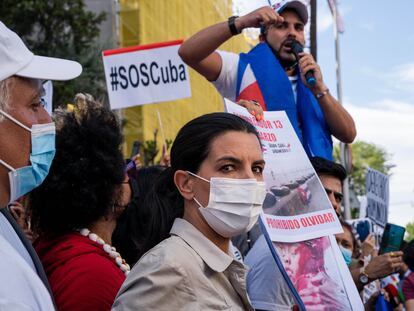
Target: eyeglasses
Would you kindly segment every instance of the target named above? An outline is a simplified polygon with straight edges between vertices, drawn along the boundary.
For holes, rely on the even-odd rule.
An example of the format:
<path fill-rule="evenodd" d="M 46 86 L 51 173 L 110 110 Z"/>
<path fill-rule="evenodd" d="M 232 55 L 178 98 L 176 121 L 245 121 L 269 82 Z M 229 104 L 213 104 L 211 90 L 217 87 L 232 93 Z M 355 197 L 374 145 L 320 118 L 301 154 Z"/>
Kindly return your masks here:
<path fill-rule="evenodd" d="M 343 194 L 339 192 L 334 191 L 328 188 L 324 188 L 328 196 L 333 193 L 335 199 L 337 203 L 341 203 L 343 198 Z"/>

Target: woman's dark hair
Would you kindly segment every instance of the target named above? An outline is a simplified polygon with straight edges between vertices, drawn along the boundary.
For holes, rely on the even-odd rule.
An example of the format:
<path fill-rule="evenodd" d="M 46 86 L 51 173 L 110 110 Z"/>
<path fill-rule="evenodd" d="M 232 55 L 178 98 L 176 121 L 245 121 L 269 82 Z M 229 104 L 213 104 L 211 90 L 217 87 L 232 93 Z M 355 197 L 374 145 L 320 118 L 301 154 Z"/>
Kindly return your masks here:
<path fill-rule="evenodd" d="M 54 117 L 56 124 L 56 154 L 49 173 L 44 182 L 30 194 L 29 205 L 32 223 L 35 231 L 40 234 L 53 235 L 58 235 L 89 226 L 110 211 L 117 196 L 124 177 L 124 164 L 120 146 L 122 142 L 122 136 L 118 120 L 112 111 L 93 101 L 93 97 L 88 97 L 79 93 L 75 99 L 76 103 L 71 111 L 62 109 L 55 111 Z"/>
<path fill-rule="evenodd" d="M 115 229 L 112 235 L 112 243 L 129 265 L 133 266 L 145 252 L 144 247 L 145 243 L 148 238 L 148 220 L 150 219 L 151 211 L 144 203 L 146 197 L 159 177 L 162 171 L 167 168 L 164 166 L 150 166 L 131 171 L 129 178 L 132 191 L 132 198 L 125 212 L 119 218 Z"/>
<path fill-rule="evenodd" d="M 403 249 L 403 259 L 404 263 L 408 266 L 411 271 L 414 271 L 414 240 L 410 240 Z"/>
<path fill-rule="evenodd" d="M 211 145 L 214 139 L 223 134 L 230 131 L 242 132 L 254 134 L 260 140 L 256 129 L 249 123 L 243 119 L 233 114 L 220 112 L 203 115 L 192 120 L 182 127 L 178 133 L 171 149 L 171 166 L 162 172 L 154 186 L 146 198 L 145 203 L 146 208 L 150 211 L 148 222 L 148 237 L 144 248 L 144 252 L 148 250 L 170 235 L 169 233 L 175 218 L 182 218 L 184 210 L 184 201 L 174 183 L 174 175 L 177 170 L 182 170 L 197 173 L 202 163 L 207 157 L 209 153 Z"/>

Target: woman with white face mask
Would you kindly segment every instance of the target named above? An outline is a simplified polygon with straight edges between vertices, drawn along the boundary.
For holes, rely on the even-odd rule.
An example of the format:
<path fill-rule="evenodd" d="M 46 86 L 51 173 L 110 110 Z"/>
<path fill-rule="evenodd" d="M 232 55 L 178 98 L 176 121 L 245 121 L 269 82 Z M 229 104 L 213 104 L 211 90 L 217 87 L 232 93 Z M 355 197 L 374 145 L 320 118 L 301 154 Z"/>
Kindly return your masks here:
<path fill-rule="evenodd" d="M 161 241 L 141 258 L 131 271 L 117 296 L 112 310 L 253 310 L 247 297 L 245 280 L 246 272 L 245 266 L 234 258 L 230 249 L 230 238 L 250 229 L 257 220 L 265 195 L 263 179 L 264 162 L 258 135 L 254 127 L 239 117 L 225 113 L 214 113 L 199 117 L 189 122 L 179 131 L 171 150 L 171 167 L 164 171 L 147 198 L 146 204 L 152 215 L 150 247 Z"/>

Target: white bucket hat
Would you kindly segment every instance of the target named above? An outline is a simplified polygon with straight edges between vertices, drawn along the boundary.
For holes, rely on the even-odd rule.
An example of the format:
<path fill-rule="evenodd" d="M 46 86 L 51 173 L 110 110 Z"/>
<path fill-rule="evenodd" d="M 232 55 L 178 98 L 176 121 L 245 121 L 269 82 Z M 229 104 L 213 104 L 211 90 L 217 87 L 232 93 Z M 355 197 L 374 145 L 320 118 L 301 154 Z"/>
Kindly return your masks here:
<path fill-rule="evenodd" d="M 19 36 L 8 28 L 0 21 L 0 81 L 5 79 L 14 75 L 30 78 L 46 80 L 56 80 L 60 81 L 69 80 L 78 77 L 82 71 L 82 66 L 77 62 L 58 58 L 54 58 L 34 55 L 25 45 Z"/>

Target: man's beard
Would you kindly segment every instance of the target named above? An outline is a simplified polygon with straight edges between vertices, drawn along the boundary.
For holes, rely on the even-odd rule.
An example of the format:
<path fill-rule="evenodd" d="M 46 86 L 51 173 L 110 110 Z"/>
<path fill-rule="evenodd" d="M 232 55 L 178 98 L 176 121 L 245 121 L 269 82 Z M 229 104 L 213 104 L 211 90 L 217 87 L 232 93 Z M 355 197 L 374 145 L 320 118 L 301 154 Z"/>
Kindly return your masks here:
<path fill-rule="evenodd" d="M 273 53 L 278 60 L 281 65 L 284 69 L 290 69 L 296 66 L 297 62 L 296 58 L 294 57 L 291 59 L 282 58 L 280 54 L 281 54 L 281 50 L 286 46 L 286 44 L 291 42 L 293 40 L 291 39 L 286 39 L 281 45 L 278 51 L 276 51 L 273 47 L 269 45 Z M 290 54 L 294 55 L 293 52 Z"/>

